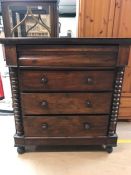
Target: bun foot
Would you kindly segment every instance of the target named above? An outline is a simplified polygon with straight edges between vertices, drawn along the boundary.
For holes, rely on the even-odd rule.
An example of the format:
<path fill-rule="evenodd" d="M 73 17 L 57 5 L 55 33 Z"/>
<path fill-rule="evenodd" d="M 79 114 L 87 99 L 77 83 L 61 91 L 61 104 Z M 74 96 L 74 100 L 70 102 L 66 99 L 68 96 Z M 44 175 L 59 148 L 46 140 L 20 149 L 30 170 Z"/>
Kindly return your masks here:
<path fill-rule="evenodd" d="M 25 153 L 25 147 L 23 146 L 19 147 L 17 147 L 17 150 L 18 154 L 22 154 Z"/>
<path fill-rule="evenodd" d="M 107 152 L 108 153 L 112 153 L 113 151 L 113 147 L 111 146 L 106 146 L 106 148 L 105 148 Z"/>

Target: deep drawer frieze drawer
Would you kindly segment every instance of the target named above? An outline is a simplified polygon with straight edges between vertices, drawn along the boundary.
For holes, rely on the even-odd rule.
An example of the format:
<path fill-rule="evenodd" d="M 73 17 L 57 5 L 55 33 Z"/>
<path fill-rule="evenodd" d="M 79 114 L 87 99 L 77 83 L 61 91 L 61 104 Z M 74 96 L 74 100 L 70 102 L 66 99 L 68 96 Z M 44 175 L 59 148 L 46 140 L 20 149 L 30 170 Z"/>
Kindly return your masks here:
<path fill-rule="evenodd" d="M 39 46 L 39 47 L 31 45 L 27 46 L 17 47 L 18 52 L 19 58 L 18 57 L 20 67 L 21 66 L 42 66 L 47 67 L 51 66 L 52 68 L 55 67 L 76 67 L 99 66 L 115 66 L 117 62 L 118 51 L 118 47 L 116 46 L 103 46 L 105 45 L 99 46 L 96 45 L 92 46 L 73 46 L 75 47 L 69 46 L 65 46 L 59 45 L 53 48 L 54 47 L 48 46 Z"/>
<path fill-rule="evenodd" d="M 96 113 L 101 114 L 101 113 L 105 114 L 110 112 L 110 108 L 111 102 L 112 93 L 23 93 L 21 94 L 22 104 L 22 110 L 25 115 L 29 115 L 32 114 L 36 115 L 43 114 L 98 114 Z"/>
<path fill-rule="evenodd" d="M 40 91 L 94 91 L 107 90 L 105 91 L 111 90 L 113 89 L 114 73 L 114 71 L 95 71 L 97 70 L 91 71 L 45 71 L 21 70 L 20 73 L 20 83 L 22 91 L 35 91 L 33 90 Z"/>

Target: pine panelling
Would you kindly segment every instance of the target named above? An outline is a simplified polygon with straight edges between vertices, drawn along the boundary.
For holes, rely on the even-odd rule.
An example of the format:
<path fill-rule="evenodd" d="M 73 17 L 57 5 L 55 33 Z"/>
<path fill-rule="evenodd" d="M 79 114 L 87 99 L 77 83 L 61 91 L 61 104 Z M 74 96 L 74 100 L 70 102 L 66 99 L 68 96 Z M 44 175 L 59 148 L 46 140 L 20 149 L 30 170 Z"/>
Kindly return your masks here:
<path fill-rule="evenodd" d="M 120 104 L 121 108 L 126 107 L 126 108 L 130 107 L 131 109 L 131 94 L 129 93 L 123 93 L 121 97 L 121 103 Z"/>
<path fill-rule="evenodd" d="M 130 23 L 131 17 L 131 0 L 121 0 L 121 5 L 120 16 L 119 25 L 118 30 L 119 28 L 118 33 L 118 37 L 131 37 L 131 21 Z"/>
<path fill-rule="evenodd" d="M 126 37 L 131 37 L 131 21 L 130 23 L 131 15 L 131 0 L 80 0 L 80 5 L 79 22 L 78 33 L 79 37 Z"/>
<path fill-rule="evenodd" d="M 129 108 L 120 108 L 119 115 L 119 119 L 131 119 L 131 107 Z"/>
<path fill-rule="evenodd" d="M 112 37 L 118 37 L 120 22 L 120 17 L 122 2 L 122 0 L 115 0 L 115 5 L 114 18 L 114 24 L 112 29 L 113 31 Z"/>
<path fill-rule="evenodd" d="M 114 16 L 115 4 L 115 0 L 80 0 L 80 6 L 79 23 L 79 32 L 78 30 L 79 37 L 112 37 L 113 27 L 114 20 L 113 22 Z"/>
<path fill-rule="evenodd" d="M 79 37 L 86 37 L 87 34 L 89 36 L 91 33 L 91 11 L 93 3 L 93 1 L 89 0 L 90 1 L 84 0 L 80 0 L 79 11 L 79 24 L 78 33 Z M 84 30 L 87 28 L 88 26 L 88 30 Z M 90 15 L 90 20 L 89 17 L 89 13 Z"/>
<path fill-rule="evenodd" d="M 114 17 L 115 15 L 115 9 L 116 5 L 115 0 L 111 0 L 110 3 L 109 15 L 108 24 L 107 33 L 107 37 L 112 37 L 113 33 Z"/>
<path fill-rule="evenodd" d="M 82 0 L 79 0 L 79 15 L 78 19 L 79 17 L 78 24 L 78 35 L 79 37 L 80 33 L 84 36 L 84 15 L 85 9 L 84 11 L 84 6 L 85 0 L 82 4 L 81 1 Z"/>
<path fill-rule="evenodd" d="M 131 119 L 131 93 L 122 93 L 121 97 L 120 106 L 119 115 L 119 119 Z"/>
<path fill-rule="evenodd" d="M 120 118 L 125 119 L 131 119 L 131 107 L 129 108 L 120 108 L 119 115 L 119 119 L 122 119 Z"/>
<path fill-rule="evenodd" d="M 130 51 L 129 56 L 128 65 L 125 70 L 125 72 L 123 86 L 122 92 L 129 93 L 130 92 L 131 94 L 131 48 L 130 46 Z"/>
<path fill-rule="evenodd" d="M 79 22 L 79 26 L 78 33 L 79 37 L 119 37 L 117 38 L 126 37 L 130 37 L 131 39 L 131 0 L 80 0 L 80 7 Z M 125 70 L 124 80 L 123 85 L 121 101 L 119 114 L 120 118 L 127 119 L 131 119 L 131 47 L 130 49 L 130 54 L 127 68 Z"/>
<path fill-rule="evenodd" d="M 120 106 L 119 115 L 119 119 L 131 119 L 131 46 L 130 48 L 129 59 L 128 63 L 128 67 L 126 67 L 124 77 L 122 92 Z"/>

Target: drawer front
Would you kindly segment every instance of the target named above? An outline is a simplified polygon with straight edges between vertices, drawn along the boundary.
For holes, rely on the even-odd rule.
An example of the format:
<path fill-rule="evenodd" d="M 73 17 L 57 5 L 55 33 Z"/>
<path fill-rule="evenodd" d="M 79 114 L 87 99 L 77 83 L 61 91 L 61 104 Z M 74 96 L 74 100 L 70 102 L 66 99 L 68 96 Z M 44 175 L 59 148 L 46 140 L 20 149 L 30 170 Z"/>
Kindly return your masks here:
<path fill-rule="evenodd" d="M 43 116 L 37 117 L 27 116 L 29 117 L 24 117 L 24 128 L 25 136 L 30 137 L 36 136 L 37 137 L 66 137 L 93 136 L 104 136 L 107 134 L 108 122 L 108 116 L 58 116 Z"/>
<path fill-rule="evenodd" d="M 42 91 L 67 91 L 91 91 L 108 90 L 112 90 L 113 88 L 114 72 L 112 71 L 36 71 L 22 70 L 20 73 L 20 79 L 21 89 L 27 91 L 35 90 Z"/>
<path fill-rule="evenodd" d="M 78 67 L 97 66 L 115 66 L 117 62 L 118 51 L 118 47 L 116 46 L 107 46 L 103 45 L 99 46 L 96 45 L 92 46 L 72 46 L 66 45 L 48 46 L 31 46 L 27 45 L 27 46 L 18 47 L 17 49 L 19 57 L 19 65 L 22 66 L 30 66 L 57 67 Z"/>
<path fill-rule="evenodd" d="M 101 113 L 105 114 L 110 112 L 110 108 L 111 102 L 112 93 L 22 93 L 22 95 L 21 95 L 23 111 L 24 115 L 28 115 L 32 114 L 36 115 L 43 114 L 96 114 L 98 113 L 103 114 Z"/>

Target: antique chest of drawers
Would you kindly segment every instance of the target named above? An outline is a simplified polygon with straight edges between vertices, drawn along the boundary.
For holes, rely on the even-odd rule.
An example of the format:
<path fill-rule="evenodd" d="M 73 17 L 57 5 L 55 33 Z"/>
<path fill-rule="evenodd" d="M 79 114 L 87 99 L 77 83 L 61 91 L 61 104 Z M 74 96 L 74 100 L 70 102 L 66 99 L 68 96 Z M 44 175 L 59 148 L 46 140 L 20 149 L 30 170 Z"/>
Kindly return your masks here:
<path fill-rule="evenodd" d="M 36 38 L 8 38 L 4 39 L 0 39 L 0 42 L 4 44 L 6 61 L 9 68 L 12 92 L 16 131 L 15 137 L 15 144 L 18 148 L 18 153 L 23 153 L 27 145 L 80 145 L 103 145 L 108 152 L 112 152 L 112 147 L 117 145 L 117 141 L 116 128 L 119 109 L 120 99 L 125 66 L 128 62 L 129 53 L 130 39 L 101 39 L 75 38 L 77 39 L 57 38 L 44 39 Z"/>

